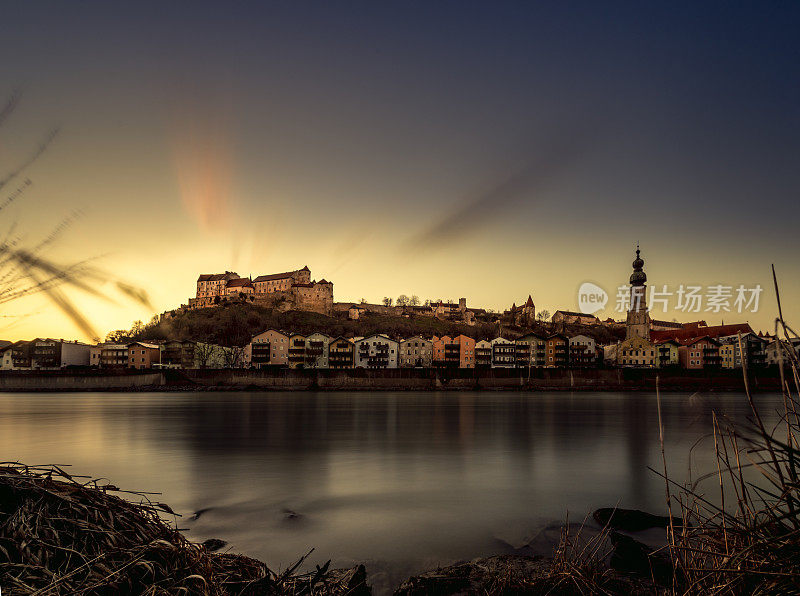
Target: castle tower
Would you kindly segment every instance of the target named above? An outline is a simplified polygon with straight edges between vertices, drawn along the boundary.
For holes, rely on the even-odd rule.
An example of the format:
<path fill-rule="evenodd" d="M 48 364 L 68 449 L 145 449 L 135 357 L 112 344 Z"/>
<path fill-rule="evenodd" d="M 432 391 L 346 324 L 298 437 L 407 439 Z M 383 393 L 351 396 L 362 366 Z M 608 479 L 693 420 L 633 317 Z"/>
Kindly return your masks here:
<path fill-rule="evenodd" d="M 639 246 L 637 242 L 636 259 L 632 262 L 633 272 L 630 278 L 631 290 L 629 308 L 627 315 L 626 326 L 626 340 L 636 336 L 650 340 L 650 319 L 647 306 L 647 298 L 646 285 L 647 277 L 643 269 L 644 262 L 640 255 Z"/>

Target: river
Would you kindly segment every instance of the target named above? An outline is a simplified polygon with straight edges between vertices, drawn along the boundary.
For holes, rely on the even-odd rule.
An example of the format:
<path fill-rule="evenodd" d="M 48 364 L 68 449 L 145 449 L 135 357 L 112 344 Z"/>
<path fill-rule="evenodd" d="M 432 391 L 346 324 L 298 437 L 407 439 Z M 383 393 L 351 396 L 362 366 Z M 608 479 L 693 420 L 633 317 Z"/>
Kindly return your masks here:
<path fill-rule="evenodd" d="M 177 521 L 191 539 L 222 538 L 232 550 L 261 559 L 274 569 L 284 568 L 313 547 L 310 565 L 332 560 L 335 567 L 365 562 L 373 582 L 387 587 L 411 572 L 521 546 L 569 515 L 571 521 L 583 519 L 594 508 L 618 505 L 661 513 L 664 509 L 664 484 L 647 466 L 661 469 L 655 394 L 566 392 L 241 393 L 104 393 L 0 394 L 0 459 L 36 464 L 69 464 L 73 473 L 104 477 L 121 488 L 163 493 L 158 497 L 184 516 Z M 696 394 L 662 393 L 668 466 L 678 481 L 688 477 L 690 447 L 711 430 L 711 409 L 742 423 L 750 411 L 744 394 Z M 694 449 L 691 463 L 695 474 L 713 469 L 713 443 L 707 440 Z M 757 395 L 767 422 L 774 421 L 779 395 Z"/>

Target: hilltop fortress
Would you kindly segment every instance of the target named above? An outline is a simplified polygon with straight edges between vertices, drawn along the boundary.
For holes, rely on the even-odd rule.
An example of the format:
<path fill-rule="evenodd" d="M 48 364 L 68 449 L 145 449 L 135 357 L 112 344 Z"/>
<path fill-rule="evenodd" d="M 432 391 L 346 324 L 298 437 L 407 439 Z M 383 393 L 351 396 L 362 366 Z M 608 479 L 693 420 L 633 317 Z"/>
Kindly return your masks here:
<path fill-rule="evenodd" d="M 188 309 L 207 308 L 234 301 L 243 301 L 282 310 L 303 310 L 331 314 L 333 310 L 333 283 L 326 280 L 312 281 L 310 269 L 306 265 L 302 269 L 276 274 L 260 275 L 254 279 L 241 277 L 235 272 L 228 271 L 216 274 L 201 274 L 197 280 L 196 296 L 188 300 Z"/>

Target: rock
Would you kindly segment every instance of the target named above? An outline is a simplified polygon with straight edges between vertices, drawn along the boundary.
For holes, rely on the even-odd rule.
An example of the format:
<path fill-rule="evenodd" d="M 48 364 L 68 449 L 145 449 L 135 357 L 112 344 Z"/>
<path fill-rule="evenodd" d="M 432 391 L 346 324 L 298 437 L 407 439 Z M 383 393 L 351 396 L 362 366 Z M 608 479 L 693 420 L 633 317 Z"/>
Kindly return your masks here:
<path fill-rule="evenodd" d="M 622 573 L 631 573 L 648 578 L 652 578 L 661 585 L 672 585 L 673 567 L 671 562 L 663 552 L 653 552 L 650 548 L 631 537 L 612 530 L 609 536 L 614 549 L 610 561 L 611 568 Z"/>
<path fill-rule="evenodd" d="M 304 517 L 300 514 L 292 510 L 288 509 L 283 509 L 284 520 L 291 521 L 300 520 Z"/>
<path fill-rule="evenodd" d="M 561 570 L 554 570 L 552 559 L 513 555 L 500 555 L 430 571 L 407 579 L 394 591 L 394 596 L 459 596 L 491 594 L 529 594 L 533 595 L 548 594 L 555 596 L 578 593 L 593 593 L 624 594 L 628 596 L 641 596 L 655 593 L 654 586 L 647 580 L 624 576 L 610 570 L 597 575 L 598 584 L 569 581 Z"/>
<path fill-rule="evenodd" d="M 347 569 L 337 569 L 330 571 L 324 581 L 325 586 L 331 591 L 321 593 L 330 594 L 340 594 L 350 596 L 370 596 L 372 592 L 370 587 L 366 584 L 366 571 L 364 565 L 359 565 L 355 567 Z"/>
<path fill-rule="evenodd" d="M 466 563 L 459 564 L 427 572 L 410 578 L 402 583 L 395 592 L 395 596 L 421 596 L 425 595 L 450 596 L 483 593 L 501 577 L 506 577 L 510 574 L 519 577 L 536 577 L 542 574 L 544 568 L 549 568 L 549 563 L 542 557 L 533 557 L 509 555 L 501 555 Z"/>
<path fill-rule="evenodd" d="M 193 514 L 189 519 L 195 521 L 199 519 L 203 514 L 211 510 L 212 508 L 210 507 L 208 508 L 204 508 L 200 509 Z"/>
<path fill-rule="evenodd" d="M 214 552 L 222 548 L 228 544 L 226 541 L 217 538 L 214 538 L 203 541 L 202 546 L 209 552 Z"/>
<path fill-rule="evenodd" d="M 668 528 L 670 521 L 668 516 L 661 516 L 652 514 L 638 510 L 606 508 L 602 508 L 595 511 L 593 514 L 594 519 L 602 526 L 607 526 L 613 530 L 619 530 L 633 532 L 640 531 L 651 528 Z M 673 525 L 677 527 L 684 525 L 681 518 L 673 517 Z"/>

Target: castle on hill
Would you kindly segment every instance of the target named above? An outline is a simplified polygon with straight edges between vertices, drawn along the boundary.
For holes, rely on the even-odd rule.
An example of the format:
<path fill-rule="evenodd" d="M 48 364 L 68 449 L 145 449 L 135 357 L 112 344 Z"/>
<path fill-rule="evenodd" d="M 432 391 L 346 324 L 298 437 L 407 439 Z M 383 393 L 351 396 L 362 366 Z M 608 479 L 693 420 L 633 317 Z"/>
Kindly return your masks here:
<path fill-rule="evenodd" d="M 329 314 L 333 311 L 333 283 L 324 279 L 311 281 L 311 270 L 306 265 L 302 269 L 281 273 L 261 275 L 253 279 L 249 277 L 240 277 L 237 272 L 230 271 L 214 274 L 201 274 L 197 280 L 196 296 L 188 300 L 188 309 L 195 309 L 213 307 L 231 301 L 243 301 L 284 310 L 303 310 Z"/>

